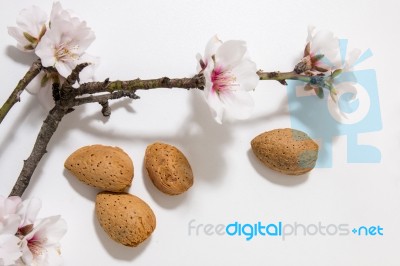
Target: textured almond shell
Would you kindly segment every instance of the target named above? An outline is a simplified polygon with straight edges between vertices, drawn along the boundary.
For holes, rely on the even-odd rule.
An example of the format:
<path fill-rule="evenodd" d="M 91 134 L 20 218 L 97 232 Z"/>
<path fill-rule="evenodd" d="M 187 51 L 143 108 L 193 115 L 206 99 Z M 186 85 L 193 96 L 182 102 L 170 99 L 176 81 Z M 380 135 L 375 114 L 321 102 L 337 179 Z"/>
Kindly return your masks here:
<path fill-rule="evenodd" d="M 120 148 L 100 145 L 84 146 L 77 150 L 68 157 L 64 164 L 65 168 L 72 172 L 79 180 L 91 186 L 93 186 L 103 190 L 118 192 L 124 190 L 130 186 L 133 178 L 133 163 L 130 157 Z"/>
<path fill-rule="evenodd" d="M 316 161 L 318 157 L 318 146 L 306 133 L 294 129 L 286 128 L 284 129 L 277 129 L 260 134 L 251 141 L 251 146 L 254 153 L 259 160 L 268 167 L 274 170 L 290 175 L 298 175 L 306 173 L 312 170 L 315 166 Z"/>
<path fill-rule="evenodd" d="M 193 184 L 193 173 L 190 164 L 182 152 L 172 145 L 161 143 L 153 143 L 147 147 L 145 155 L 145 166 L 149 176 L 155 186 L 161 191 L 167 194 L 172 195 L 180 194 L 188 190 Z"/>
<path fill-rule="evenodd" d="M 101 226 L 104 230 L 113 240 L 126 246 L 135 247 L 147 239 L 156 228 L 156 218 L 152 210 L 149 205 L 138 197 L 127 193 L 105 192 L 99 192 L 96 197 L 96 216 Z"/>

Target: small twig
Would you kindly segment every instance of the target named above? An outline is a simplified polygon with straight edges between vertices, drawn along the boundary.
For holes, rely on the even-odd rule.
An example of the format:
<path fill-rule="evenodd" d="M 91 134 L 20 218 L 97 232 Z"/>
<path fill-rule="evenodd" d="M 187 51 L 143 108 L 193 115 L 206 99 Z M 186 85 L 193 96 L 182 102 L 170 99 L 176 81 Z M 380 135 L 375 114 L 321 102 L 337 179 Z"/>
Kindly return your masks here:
<path fill-rule="evenodd" d="M 7 114 L 14 105 L 16 103 L 20 101 L 20 96 L 23 91 L 30 82 L 39 74 L 42 69 L 42 67 L 40 59 L 38 59 L 38 60 L 34 62 L 30 68 L 24 76 L 18 83 L 16 87 L 13 91 L 9 97 L 0 109 L 0 125 Z"/>

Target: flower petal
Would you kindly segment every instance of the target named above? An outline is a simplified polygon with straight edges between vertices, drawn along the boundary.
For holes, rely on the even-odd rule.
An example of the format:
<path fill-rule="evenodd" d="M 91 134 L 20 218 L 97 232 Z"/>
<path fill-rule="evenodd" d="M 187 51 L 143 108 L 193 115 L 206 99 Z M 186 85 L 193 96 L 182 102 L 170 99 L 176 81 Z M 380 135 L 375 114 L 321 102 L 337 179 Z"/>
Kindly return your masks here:
<path fill-rule="evenodd" d="M 10 214 L 16 214 L 18 206 L 21 202 L 21 198 L 16 196 L 12 196 L 7 198 L 5 198 L 2 196 L 0 196 L 0 222 L 2 219 L 2 217 L 4 217 Z"/>
<path fill-rule="evenodd" d="M 215 59 L 216 61 L 216 65 L 221 66 L 226 69 L 235 67 L 243 58 L 247 50 L 246 45 L 247 44 L 243 41 L 232 40 L 224 43 L 219 47 L 216 53 Z"/>
<path fill-rule="evenodd" d="M 37 6 L 33 6 L 22 10 L 17 18 L 17 27 L 8 27 L 8 33 L 17 40 L 17 46 L 19 50 L 26 51 L 33 51 L 42 36 L 45 28 L 46 30 L 47 14 Z"/>
<path fill-rule="evenodd" d="M 233 67 L 232 72 L 236 78 L 237 82 L 240 86 L 240 90 L 249 91 L 254 90 L 258 84 L 260 78 L 257 74 L 257 69 L 256 64 L 252 61 L 248 59 L 245 59 L 239 64 L 234 68 Z"/>
<path fill-rule="evenodd" d="M 22 227 L 30 224 L 34 224 L 35 222 L 36 217 L 41 207 L 41 202 L 38 198 L 33 198 L 28 200 L 24 200 L 20 206 L 18 213 L 22 219 L 21 222 L 20 226 Z"/>
<path fill-rule="evenodd" d="M 50 111 L 55 105 L 55 104 L 52 93 L 52 84 L 53 82 L 49 80 L 47 84 L 39 90 L 37 96 L 41 105 L 46 111 Z"/>
<path fill-rule="evenodd" d="M 21 219 L 19 215 L 15 214 L 9 214 L 5 219 L 2 217 L 1 216 L 0 225 L 0 235 L 5 234 L 10 234 L 15 235 L 18 229 Z"/>
<path fill-rule="evenodd" d="M 236 91 L 234 92 L 226 92 L 220 95 L 221 102 L 224 104 L 226 118 L 231 120 L 234 119 L 245 119 L 249 118 L 253 110 L 254 106 L 254 101 L 249 92 L 243 91 Z"/>
<path fill-rule="evenodd" d="M 224 113 L 224 107 L 219 98 L 219 95 L 215 92 L 210 92 L 206 97 L 207 102 L 210 108 L 210 110 L 214 119 L 220 124 L 221 124 L 223 119 Z"/>
<path fill-rule="evenodd" d="M 54 46 L 53 42 L 50 38 L 51 33 L 47 32 L 43 37 L 37 46 L 35 50 L 36 55 L 41 59 L 41 62 L 44 67 L 51 67 L 55 65 L 56 59 L 54 56 Z"/>
<path fill-rule="evenodd" d="M 59 216 L 52 216 L 44 219 L 40 220 L 31 233 L 29 233 L 26 237 L 28 240 L 34 236 L 36 240 L 37 239 L 41 240 L 45 240 L 45 246 L 48 247 L 53 245 L 57 245 L 60 240 L 65 234 L 67 230 L 67 225 L 64 219 Z"/>
<path fill-rule="evenodd" d="M 80 84 L 86 83 L 87 82 L 94 81 L 94 77 L 95 71 L 99 65 L 100 63 L 100 57 L 96 57 L 86 53 L 81 56 L 82 57 L 78 60 L 78 64 L 85 63 L 90 63 L 90 65 L 89 65 L 82 70 L 79 75 L 80 80 Z"/>
<path fill-rule="evenodd" d="M 15 262 L 21 257 L 22 253 L 19 246 L 20 239 L 13 234 L 0 234 L 0 265 L 8 266 L 11 265 L 15 265 Z"/>
<path fill-rule="evenodd" d="M 224 43 L 216 36 L 218 35 L 214 35 L 209 41 L 206 46 L 204 56 L 207 59 L 211 57 L 216 54 L 217 49 Z"/>

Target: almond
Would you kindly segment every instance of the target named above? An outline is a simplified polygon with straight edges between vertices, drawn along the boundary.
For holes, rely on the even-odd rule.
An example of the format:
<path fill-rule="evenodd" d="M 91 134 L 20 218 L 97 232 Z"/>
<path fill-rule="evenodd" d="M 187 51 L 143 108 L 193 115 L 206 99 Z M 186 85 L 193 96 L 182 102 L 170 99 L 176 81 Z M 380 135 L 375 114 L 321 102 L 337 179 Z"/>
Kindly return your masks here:
<path fill-rule="evenodd" d="M 156 218 L 152 210 L 147 203 L 140 199 L 140 198 L 130 194 L 121 192 L 99 192 L 96 197 L 96 216 L 101 226 L 104 230 L 113 240 L 126 246 L 135 247 L 147 239 L 155 229 L 156 225 Z"/>
<path fill-rule="evenodd" d="M 163 143 L 153 143 L 147 147 L 145 155 L 145 166 L 149 176 L 155 186 L 161 191 L 167 194 L 172 195 L 180 194 L 188 190 L 193 184 L 193 175 L 191 167 L 188 161 L 182 152 L 174 146 Z"/>
<path fill-rule="evenodd" d="M 251 141 L 251 146 L 253 151 L 256 156 L 263 164 L 272 169 L 289 175 L 300 175 L 311 171 L 315 166 L 318 155 L 318 146 L 306 133 L 294 129 L 286 128 L 284 129 L 277 129 L 260 134 Z"/>
<path fill-rule="evenodd" d="M 64 164 L 65 168 L 72 172 L 79 180 L 91 186 L 93 186 L 103 190 L 118 192 L 124 190 L 130 186 L 133 178 L 133 163 L 130 157 L 120 148 L 100 145 L 84 146 L 77 150 L 68 157 Z"/>

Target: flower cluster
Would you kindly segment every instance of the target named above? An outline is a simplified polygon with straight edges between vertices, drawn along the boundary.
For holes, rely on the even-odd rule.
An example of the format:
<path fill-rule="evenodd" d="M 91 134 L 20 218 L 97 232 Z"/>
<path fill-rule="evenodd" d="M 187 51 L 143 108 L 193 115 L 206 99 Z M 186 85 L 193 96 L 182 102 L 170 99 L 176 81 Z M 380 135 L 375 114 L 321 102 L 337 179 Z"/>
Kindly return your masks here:
<path fill-rule="evenodd" d="M 33 199 L 22 201 L 20 197 L 14 197 L 5 198 L 0 195 L 0 265 L 4 266 L 13 265 L 61 265 L 61 260 L 59 246 L 59 241 L 66 232 L 66 222 L 59 216 L 54 216 L 36 220 L 37 215 L 42 204 L 39 199 Z"/>
<path fill-rule="evenodd" d="M 299 74 L 305 74 L 311 76 L 310 82 L 305 85 L 305 90 L 314 90 L 317 96 L 321 98 L 325 97 L 323 89 L 328 89 L 332 100 L 336 102 L 338 92 L 335 86 L 337 82 L 337 77 L 344 72 L 350 72 L 360 55 L 360 49 L 355 49 L 349 53 L 347 60 L 342 60 L 340 52 L 340 43 L 338 38 L 334 36 L 332 32 L 322 30 L 316 31 L 314 27 L 309 27 L 307 41 L 302 60 L 297 64 L 294 71 Z M 347 91 L 352 91 L 355 96 L 356 90 L 354 86 Z M 325 72 L 331 72 L 326 76 Z"/>
<path fill-rule="evenodd" d="M 22 10 L 17 19 L 17 27 L 8 27 L 8 33 L 18 41 L 17 47 L 23 51 L 28 52 L 34 52 L 41 60 L 42 65 L 46 68 L 27 86 L 27 90 L 33 94 L 38 94 L 43 105 L 49 109 L 54 105 L 54 101 L 48 98 L 52 97 L 51 89 L 53 83 L 62 84 L 72 71 L 78 64 L 86 62 L 92 64 L 80 73 L 80 82 L 87 82 L 93 79 L 95 65 L 99 62 L 98 58 L 91 56 L 84 52 L 95 39 L 94 33 L 86 24 L 86 22 L 81 20 L 69 11 L 63 9 L 59 2 L 54 2 L 49 18 L 46 12 L 35 6 Z"/>

